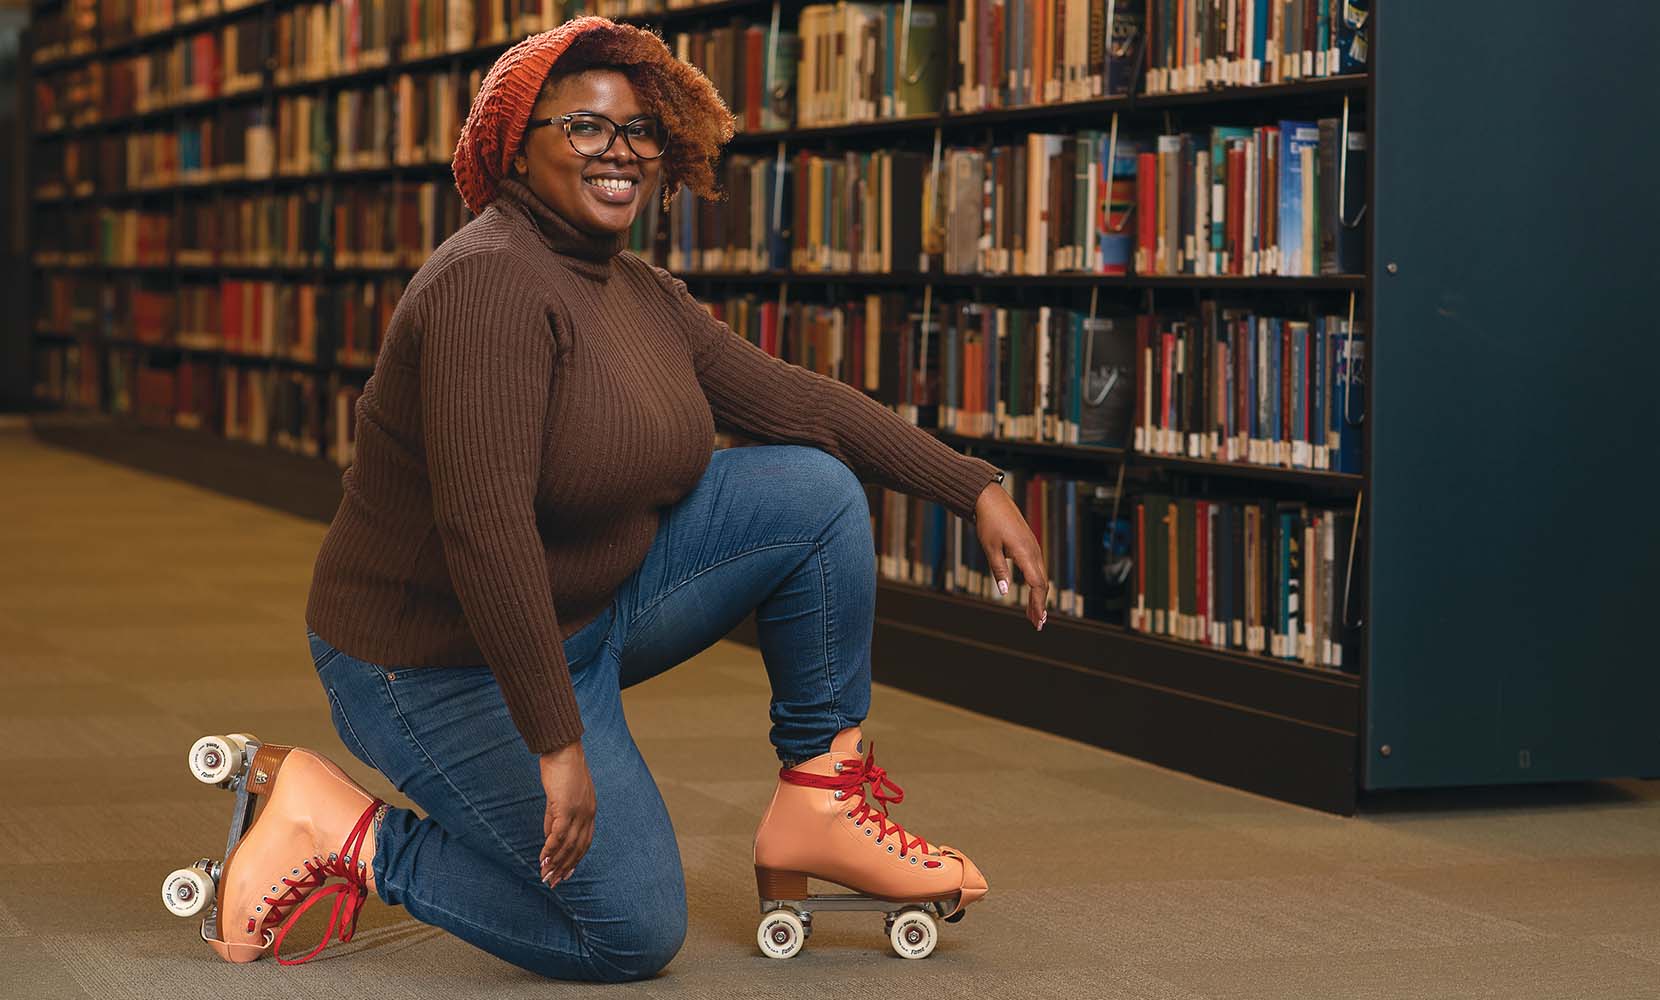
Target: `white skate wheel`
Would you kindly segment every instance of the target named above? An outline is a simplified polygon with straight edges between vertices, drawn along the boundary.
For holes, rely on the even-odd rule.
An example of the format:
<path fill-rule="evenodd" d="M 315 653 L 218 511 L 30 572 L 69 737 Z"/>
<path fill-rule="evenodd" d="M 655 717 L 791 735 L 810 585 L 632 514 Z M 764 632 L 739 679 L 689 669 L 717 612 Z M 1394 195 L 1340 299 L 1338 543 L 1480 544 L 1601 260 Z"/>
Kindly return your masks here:
<path fill-rule="evenodd" d="M 201 782 L 213 785 L 221 785 L 241 770 L 244 761 L 245 745 L 229 737 L 219 736 L 204 736 L 194 743 L 188 754 L 188 762 L 191 773 Z"/>
<path fill-rule="evenodd" d="M 165 878 L 162 890 L 162 900 L 167 909 L 176 916 L 185 917 L 195 916 L 214 900 L 216 892 L 214 883 L 208 873 L 195 866 L 174 871 Z"/>
<path fill-rule="evenodd" d="M 257 737 L 250 734 L 240 733 L 232 733 L 224 737 L 228 740 L 239 744 L 246 748 L 247 744 L 257 742 Z"/>
<path fill-rule="evenodd" d="M 909 910 L 899 915 L 892 923 L 889 934 L 892 947 L 899 956 L 908 959 L 921 959 L 929 956 L 937 945 L 938 935 L 936 922 L 926 913 L 919 910 Z"/>
<path fill-rule="evenodd" d="M 786 909 L 772 911 L 764 915 L 759 925 L 757 939 L 762 953 L 772 958 L 787 959 L 797 954 L 804 944 L 805 934 L 802 922 L 794 912 Z"/>

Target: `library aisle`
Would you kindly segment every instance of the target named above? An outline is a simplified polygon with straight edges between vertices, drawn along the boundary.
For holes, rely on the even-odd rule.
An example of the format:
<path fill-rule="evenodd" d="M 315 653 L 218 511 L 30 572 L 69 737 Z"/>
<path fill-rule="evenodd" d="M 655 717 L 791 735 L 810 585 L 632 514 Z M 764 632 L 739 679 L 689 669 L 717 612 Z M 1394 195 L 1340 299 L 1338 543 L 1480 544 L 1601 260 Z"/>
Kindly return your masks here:
<path fill-rule="evenodd" d="M 371 898 L 351 944 L 333 944 L 308 968 L 226 965 L 160 904 L 157 888 L 168 870 L 223 849 L 229 798 L 186 774 L 184 753 L 198 735 L 238 730 L 322 750 L 391 803 L 409 803 L 346 753 L 334 734 L 303 640 L 302 606 L 323 525 L 44 444 L 17 427 L 0 434 L 0 771 L 0 962 L 7 995 L 43 1000 L 88 997 L 515 997 L 548 996 L 746 997 L 943 996 L 1152 998 L 1385 997 L 1660 997 L 1660 784 L 1619 782 L 1382 798 L 1360 818 L 1341 818 L 1227 788 L 881 687 L 868 728 L 907 795 L 894 817 L 924 833 L 945 829 L 986 871 L 993 893 L 921 963 L 892 957 L 875 914 L 823 914 L 807 950 L 788 963 L 759 956 L 750 850 L 754 826 L 774 783 L 762 663 L 754 650 L 728 641 L 624 696 L 634 733 L 665 794 L 684 858 L 692 923 L 685 947 L 659 978 L 624 989 L 545 983 Z M 308 946 L 322 931 L 321 906 L 295 931 Z"/>

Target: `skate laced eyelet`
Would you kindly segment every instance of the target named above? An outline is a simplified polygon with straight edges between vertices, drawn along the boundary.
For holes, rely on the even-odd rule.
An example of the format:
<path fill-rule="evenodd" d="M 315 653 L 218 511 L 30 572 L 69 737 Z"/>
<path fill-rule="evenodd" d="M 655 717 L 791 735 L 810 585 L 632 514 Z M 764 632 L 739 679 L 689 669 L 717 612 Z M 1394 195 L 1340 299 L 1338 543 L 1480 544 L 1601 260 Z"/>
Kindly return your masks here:
<path fill-rule="evenodd" d="M 878 845 L 891 836 L 898 840 L 898 855 L 903 859 L 911 852 L 927 853 L 928 845 L 923 838 L 908 834 L 901 825 L 892 821 L 888 815 L 890 805 L 903 802 L 904 790 L 889 779 L 885 770 L 875 764 L 874 753 L 871 749 L 860 767 L 857 761 L 838 761 L 833 764 L 836 776 L 812 774 L 787 767 L 780 768 L 779 776 L 784 782 L 804 787 L 835 790 L 835 799 L 842 800 L 855 796 L 860 800 L 856 806 L 844 813 L 859 828 L 866 828 L 866 836 L 876 836 Z"/>
<path fill-rule="evenodd" d="M 349 942 L 354 935 L 360 910 L 369 892 L 366 878 L 361 872 L 364 862 L 352 865 L 353 856 L 359 854 L 375 812 L 385 804 L 376 798 L 358 819 L 341 850 L 328 853 L 328 863 L 323 863 L 320 854 L 301 862 L 307 873 L 299 879 L 282 878 L 287 890 L 275 899 L 267 898 L 256 912 L 265 913 L 262 921 L 249 920 L 250 934 L 262 923 L 267 945 L 282 965 L 304 964 L 316 956 L 337 933 L 341 942 Z M 303 957 L 296 959 L 283 958 L 281 948 L 284 938 L 307 909 L 328 896 L 337 896 L 328 928 L 315 948 Z M 338 876 L 346 882 L 324 885 L 330 876 Z M 273 933 L 271 925 L 283 920 L 286 911 L 287 920 Z M 301 870 L 295 868 L 290 870 L 297 876 Z"/>

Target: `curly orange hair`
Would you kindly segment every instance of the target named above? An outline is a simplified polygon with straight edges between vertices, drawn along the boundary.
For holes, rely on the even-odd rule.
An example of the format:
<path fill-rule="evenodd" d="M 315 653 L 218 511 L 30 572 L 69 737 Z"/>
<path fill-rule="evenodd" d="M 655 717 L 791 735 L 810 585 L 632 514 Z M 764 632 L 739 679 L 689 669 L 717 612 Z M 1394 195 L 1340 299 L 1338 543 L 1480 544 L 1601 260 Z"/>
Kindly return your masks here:
<path fill-rule="evenodd" d="M 579 34 L 551 68 L 538 94 L 538 101 L 551 96 L 562 80 L 586 71 L 606 69 L 618 71 L 628 79 L 643 106 L 662 120 L 670 140 L 662 157 L 661 190 L 664 209 L 682 185 L 705 199 L 718 202 L 726 196 L 717 186 L 716 173 L 722 147 L 733 137 L 736 120 L 712 83 L 700 70 L 675 57 L 658 34 L 635 26 L 614 23 Z"/>

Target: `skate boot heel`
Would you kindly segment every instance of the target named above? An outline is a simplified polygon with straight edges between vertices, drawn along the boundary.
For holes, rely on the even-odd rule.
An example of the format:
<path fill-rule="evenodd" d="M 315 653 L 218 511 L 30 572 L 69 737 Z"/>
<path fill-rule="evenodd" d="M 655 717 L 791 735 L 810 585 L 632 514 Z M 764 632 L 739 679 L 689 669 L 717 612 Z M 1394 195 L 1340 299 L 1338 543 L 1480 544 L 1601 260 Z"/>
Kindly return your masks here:
<path fill-rule="evenodd" d="M 274 786 L 277 775 L 289 754 L 294 748 L 290 746 L 266 744 L 259 747 L 250 764 L 247 779 L 247 788 L 251 795 L 269 795 Z"/>
<path fill-rule="evenodd" d="M 755 870 L 759 897 L 764 900 L 803 900 L 807 898 L 807 875 L 799 872 L 778 871 L 756 866 Z"/>

